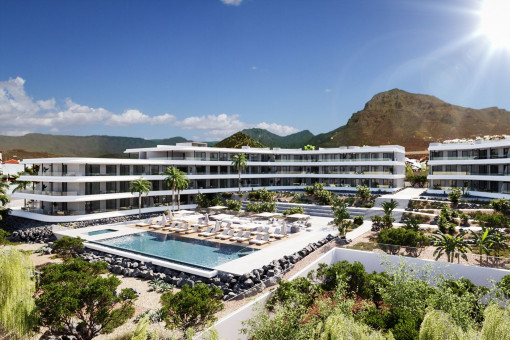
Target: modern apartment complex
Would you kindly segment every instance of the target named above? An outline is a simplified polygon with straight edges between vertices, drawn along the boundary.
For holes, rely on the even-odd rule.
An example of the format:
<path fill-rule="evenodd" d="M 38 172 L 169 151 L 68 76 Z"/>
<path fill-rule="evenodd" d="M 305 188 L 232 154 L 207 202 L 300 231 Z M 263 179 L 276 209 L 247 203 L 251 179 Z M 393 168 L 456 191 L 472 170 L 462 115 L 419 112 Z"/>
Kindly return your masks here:
<path fill-rule="evenodd" d="M 500 140 L 487 140 L 465 141 L 457 143 L 431 143 L 429 147 L 429 193 L 442 193 L 447 192 L 453 187 L 462 188 L 472 195 L 493 198 L 510 198 L 510 139 L 502 139 Z"/>
<path fill-rule="evenodd" d="M 15 193 L 14 197 L 27 200 L 26 208 L 12 212 L 20 216 L 52 222 L 82 220 L 133 214 L 138 212 L 138 198 L 129 191 L 130 182 L 141 177 L 151 182 L 153 188 L 148 195 L 143 197 L 143 212 L 164 211 L 171 203 L 171 188 L 166 187 L 165 178 L 161 173 L 169 166 L 174 166 L 185 172 L 190 180 L 189 188 L 181 192 L 181 203 L 186 208 L 194 208 L 193 197 L 199 193 L 237 192 L 238 188 L 238 171 L 232 167 L 232 155 L 245 152 L 248 161 L 241 178 L 242 191 L 249 191 L 264 187 L 270 190 L 303 190 L 305 186 L 321 181 L 328 190 L 343 191 L 356 190 L 356 184 L 367 185 L 374 191 L 390 192 L 403 187 L 405 172 L 405 150 L 402 146 L 350 147 L 330 148 L 308 151 L 297 149 L 242 148 L 236 149 L 207 147 L 206 143 L 179 143 L 174 146 L 161 145 L 151 148 L 129 149 L 124 152 L 132 158 L 120 159 L 86 158 L 62 158 L 28 159 L 22 163 L 33 164 L 38 171 L 37 175 L 23 176 L 19 179 L 34 183 L 29 189 Z"/>

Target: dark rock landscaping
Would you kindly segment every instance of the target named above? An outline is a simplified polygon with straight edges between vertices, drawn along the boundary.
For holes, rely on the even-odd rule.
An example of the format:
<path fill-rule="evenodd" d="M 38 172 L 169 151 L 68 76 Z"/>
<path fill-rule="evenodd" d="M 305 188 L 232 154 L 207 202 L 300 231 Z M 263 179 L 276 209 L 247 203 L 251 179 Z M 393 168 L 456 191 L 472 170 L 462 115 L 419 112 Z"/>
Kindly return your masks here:
<path fill-rule="evenodd" d="M 171 284 L 179 288 L 187 284 L 192 287 L 196 284 L 200 282 L 206 283 L 210 286 L 216 286 L 223 291 L 223 300 L 240 299 L 256 295 L 262 291 L 267 287 L 275 285 L 282 279 L 284 274 L 293 268 L 295 264 L 316 250 L 335 239 L 333 235 L 328 235 L 327 237 L 315 243 L 311 243 L 307 246 L 299 251 L 281 258 L 273 261 L 259 269 L 255 269 L 250 272 L 239 276 L 224 272 L 219 272 L 217 276 L 212 278 L 206 278 L 190 274 L 155 265 L 149 262 L 138 261 L 86 248 L 80 257 L 89 262 L 104 261 L 108 264 L 107 269 L 115 274 L 130 277 L 137 277 L 149 280 L 159 279 Z"/>

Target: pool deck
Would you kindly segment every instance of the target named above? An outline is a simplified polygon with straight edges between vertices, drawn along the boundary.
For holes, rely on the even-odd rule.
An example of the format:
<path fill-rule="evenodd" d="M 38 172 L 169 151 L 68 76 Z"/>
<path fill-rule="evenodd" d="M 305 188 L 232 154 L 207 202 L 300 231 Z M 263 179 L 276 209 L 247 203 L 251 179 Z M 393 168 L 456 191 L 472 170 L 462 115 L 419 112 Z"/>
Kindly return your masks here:
<path fill-rule="evenodd" d="M 215 267 L 211 271 L 207 271 L 157 259 L 149 256 L 145 256 L 107 247 L 94 243 L 85 242 L 85 246 L 88 248 L 155 264 L 165 267 L 186 272 L 205 277 L 212 277 L 216 275 L 218 271 L 227 272 L 237 275 L 241 275 L 268 264 L 273 260 L 281 258 L 286 255 L 290 255 L 306 247 L 309 243 L 313 243 L 325 238 L 329 234 L 335 235 L 337 231 L 335 227 L 327 224 L 331 221 L 331 218 L 319 217 L 311 217 L 309 221 L 312 223 L 312 227 L 307 228 L 282 239 L 273 241 L 268 244 L 260 246 L 252 245 L 248 244 L 248 242 L 240 243 L 227 240 L 220 240 L 213 237 L 200 237 L 196 233 L 190 234 L 178 233 L 182 237 L 201 239 L 209 241 L 226 244 L 234 244 L 259 249 L 257 252 L 220 265 Z M 63 231 L 54 231 L 58 239 L 64 236 L 76 237 L 80 237 L 88 241 L 96 241 L 109 238 L 130 235 L 145 231 L 150 231 L 162 233 L 174 233 L 166 231 L 157 230 L 146 227 L 136 227 L 137 220 L 119 223 L 76 229 L 71 229 Z M 86 233 L 106 229 L 113 229 L 117 231 L 90 236 Z"/>

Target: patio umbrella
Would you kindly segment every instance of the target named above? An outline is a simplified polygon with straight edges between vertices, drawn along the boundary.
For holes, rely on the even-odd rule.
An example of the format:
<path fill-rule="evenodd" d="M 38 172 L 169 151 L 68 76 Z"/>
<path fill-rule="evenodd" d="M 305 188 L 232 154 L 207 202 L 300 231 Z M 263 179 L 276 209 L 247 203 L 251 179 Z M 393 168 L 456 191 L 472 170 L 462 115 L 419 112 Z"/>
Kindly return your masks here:
<path fill-rule="evenodd" d="M 162 215 L 161 225 L 163 225 L 163 226 L 167 224 L 167 219 L 165 214 Z"/>
<path fill-rule="evenodd" d="M 209 216 L 206 212 L 205 216 L 204 221 L 205 224 L 209 224 Z"/>
<path fill-rule="evenodd" d="M 287 227 L 285 219 L 283 222 L 282 229 L 282 234 L 285 235 L 287 234 Z"/>
<path fill-rule="evenodd" d="M 172 212 L 173 211 L 168 210 L 168 217 L 171 221 L 172 220 L 174 216 Z"/>

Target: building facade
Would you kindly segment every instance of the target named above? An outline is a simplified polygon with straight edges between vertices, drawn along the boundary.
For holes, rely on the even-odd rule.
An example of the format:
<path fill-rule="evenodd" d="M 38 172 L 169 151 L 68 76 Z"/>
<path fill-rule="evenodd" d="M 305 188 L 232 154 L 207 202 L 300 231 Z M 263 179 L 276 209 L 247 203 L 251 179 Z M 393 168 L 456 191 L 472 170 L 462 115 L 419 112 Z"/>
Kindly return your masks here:
<path fill-rule="evenodd" d="M 403 187 L 405 172 L 405 149 L 399 146 L 355 147 L 330 148 L 308 151 L 297 149 L 242 148 L 236 149 L 207 147 L 205 143 L 179 143 L 174 146 L 161 145 L 153 148 L 129 149 L 124 152 L 131 157 L 124 159 L 83 158 L 62 158 L 28 159 L 22 162 L 34 165 L 38 171 L 37 175 L 23 176 L 19 179 L 32 182 L 30 189 L 16 192 L 13 197 L 27 199 L 26 208 L 12 212 L 17 215 L 50 222 L 83 220 L 132 214 L 138 213 L 138 197 L 129 191 L 130 182 L 141 177 L 151 182 L 153 188 L 148 195 L 143 197 L 143 212 L 163 211 L 171 205 L 171 188 L 166 187 L 165 176 L 160 174 L 168 167 L 174 166 L 184 172 L 190 180 L 189 189 L 181 191 L 181 204 L 186 208 L 194 208 L 194 196 L 200 193 L 236 192 L 238 188 L 238 171 L 233 168 L 231 160 L 235 154 L 244 153 L 248 157 L 247 166 L 242 173 L 241 185 L 243 192 L 265 187 L 269 190 L 299 191 L 316 182 L 322 182 L 329 191 L 356 191 L 356 185 L 366 185 L 375 191 L 391 192 Z"/>
<path fill-rule="evenodd" d="M 461 188 L 472 195 L 490 198 L 510 198 L 510 138 L 500 140 L 481 140 L 457 143 L 430 143 L 429 148 L 429 193 L 447 193 L 454 187 Z"/>

